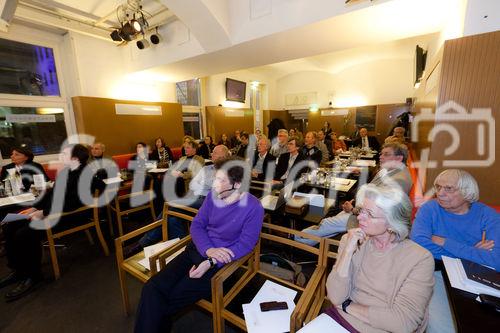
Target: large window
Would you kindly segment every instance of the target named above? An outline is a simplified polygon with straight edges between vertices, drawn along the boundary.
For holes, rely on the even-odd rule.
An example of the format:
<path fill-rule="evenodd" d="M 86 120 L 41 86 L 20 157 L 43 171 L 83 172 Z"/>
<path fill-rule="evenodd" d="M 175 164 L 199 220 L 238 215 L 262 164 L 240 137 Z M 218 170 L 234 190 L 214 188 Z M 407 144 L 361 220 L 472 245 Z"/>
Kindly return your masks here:
<path fill-rule="evenodd" d="M 196 139 L 201 139 L 201 130 L 200 132 L 201 124 L 200 113 L 196 112 L 185 112 L 183 113 L 183 117 L 184 131 L 185 135 L 189 135 L 195 138 Z"/>
<path fill-rule="evenodd" d="M 51 48 L 13 41 L 5 39 L 0 39 L 0 93 L 7 94 L 45 96 L 60 96 L 60 91 L 56 69 L 53 49 Z"/>
<path fill-rule="evenodd" d="M 36 155 L 41 155 L 58 153 L 63 142 L 67 136 L 64 118 L 64 110 L 60 108 L 44 108 L 22 107 L 4 107 L 0 106 L 0 149 L 3 158 L 10 158 L 10 153 L 13 146 L 22 146 L 29 149 Z"/>

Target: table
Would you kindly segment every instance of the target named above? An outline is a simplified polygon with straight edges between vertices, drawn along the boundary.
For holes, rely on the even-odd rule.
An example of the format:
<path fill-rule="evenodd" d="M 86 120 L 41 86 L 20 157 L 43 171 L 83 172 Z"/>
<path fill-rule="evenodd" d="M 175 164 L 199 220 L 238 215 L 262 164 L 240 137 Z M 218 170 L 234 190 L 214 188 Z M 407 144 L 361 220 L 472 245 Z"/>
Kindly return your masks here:
<path fill-rule="evenodd" d="M 498 313 L 493 309 L 485 306 L 476 301 L 477 295 L 451 287 L 451 285 L 445 269 L 443 269 L 442 272 L 444 282 L 449 299 L 452 311 L 457 327 L 458 332 L 498 332 L 500 329 L 500 313 Z"/>
<path fill-rule="evenodd" d="M 35 200 L 35 196 L 30 192 L 31 193 L 24 193 L 19 195 L 13 196 L 3 197 L 5 198 L 0 198 L 0 207 L 4 207 L 33 201 Z"/>

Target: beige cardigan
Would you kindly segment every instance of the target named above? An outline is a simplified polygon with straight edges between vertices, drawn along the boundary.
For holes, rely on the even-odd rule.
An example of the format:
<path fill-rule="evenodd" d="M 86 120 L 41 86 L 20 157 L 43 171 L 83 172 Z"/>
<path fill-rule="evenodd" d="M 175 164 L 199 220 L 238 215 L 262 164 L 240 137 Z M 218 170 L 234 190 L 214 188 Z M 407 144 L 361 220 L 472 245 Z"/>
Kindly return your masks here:
<path fill-rule="evenodd" d="M 349 275 L 346 279 L 338 276 L 335 265 L 328 277 L 328 296 L 334 305 L 342 304 L 348 297 L 356 303 L 368 306 L 368 324 L 340 310 L 341 315 L 355 328 L 361 332 L 415 332 L 424 331 L 427 324 L 428 306 L 432 294 L 434 283 L 434 261 L 431 253 L 411 240 L 405 239 L 387 252 L 383 253 L 377 250 L 370 241 L 365 242 L 353 255 Z M 344 234 L 339 247 L 339 254 L 343 250 L 347 238 Z"/>

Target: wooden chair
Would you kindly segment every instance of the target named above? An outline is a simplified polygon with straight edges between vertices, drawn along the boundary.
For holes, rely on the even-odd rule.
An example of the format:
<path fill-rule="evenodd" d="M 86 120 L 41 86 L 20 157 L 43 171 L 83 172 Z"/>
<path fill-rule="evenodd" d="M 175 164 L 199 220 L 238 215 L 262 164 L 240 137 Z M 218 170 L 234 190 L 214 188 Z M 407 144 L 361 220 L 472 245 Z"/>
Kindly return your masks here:
<path fill-rule="evenodd" d="M 46 226 L 46 231 L 51 260 L 54 274 L 56 280 L 60 278 L 60 272 L 55 245 L 55 240 L 67 235 L 80 231 L 85 231 L 89 241 L 93 244 L 92 238 L 88 229 L 95 228 L 99 240 L 105 254 L 107 257 L 109 254 L 109 250 L 106 242 L 104 239 L 99 222 L 97 199 L 94 199 L 94 204 L 90 206 L 85 206 L 70 212 L 67 212 L 49 215 L 43 220 Z M 92 217 L 90 222 L 73 227 L 62 231 L 56 232 L 50 227 L 54 224 L 53 221 L 62 218 L 66 219 L 71 216 L 79 215 L 87 211 L 92 211 Z M 65 223 L 63 221 L 59 223 Z"/>
<path fill-rule="evenodd" d="M 132 192 L 132 182 L 129 182 L 120 187 L 119 191 L 109 203 L 107 208 L 108 220 L 110 224 L 110 231 L 111 235 L 114 235 L 112 225 L 112 212 L 114 212 L 116 217 L 119 236 L 123 236 L 123 216 L 136 212 L 149 209 L 152 217 L 152 221 L 156 221 L 156 215 L 153 202 L 154 194 L 152 180 L 149 185 L 149 189 L 146 191 L 136 192 Z M 149 200 L 145 203 L 141 205 L 133 207 L 129 204 L 134 198 L 147 194 Z M 109 196 L 111 192 L 107 191 L 106 194 L 109 200 Z"/>
<path fill-rule="evenodd" d="M 160 270 L 166 266 L 167 259 L 187 245 L 191 240 L 191 236 L 186 237 L 167 249 L 149 258 L 149 265 L 152 270 L 148 270 L 138 263 L 139 260 L 144 259 L 144 252 L 139 253 L 129 258 L 124 258 L 123 253 L 123 246 L 125 241 L 138 236 L 157 227 L 162 227 L 163 240 L 166 240 L 168 235 L 167 222 L 169 216 L 174 216 L 185 220 L 191 222 L 198 210 L 185 206 L 175 205 L 177 211 L 170 210 L 168 206 L 175 206 L 165 203 L 163 213 L 163 218 L 160 220 L 115 239 L 116 253 L 122 297 L 125 313 L 130 315 L 130 305 L 126 283 L 126 277 L 127 273 L 145 284 L 152 276 L 158 273 L 156 261 L 160 262 Z M 230 275 L 254 258 L 255 253 L 251 252 L 250 254 L 221 268 L 212 279 L 212 290 L 214 290 L 214 282 L 219 275 L 223 274 Z M 213 313 L 214 332 L 220 332 L 220 318 L 214 310 L 214 302 L 212 297 L 212 302 L 205 300 L 198 301 L 197 305 L 204 309 Z M 247 263 L 246 267 L 254 267 Z"/>
<path fill-rule="evenodd" d="M 318 316 L 322 309 L 331 305 L 331 304 L 326 295 L 326 281 L 338 255 L 338 247 L 341 241 L 334 239 L 326 239 L 325 242 L 323 258 L 323 265 L 324 269 L 321 276 L 319 283 L 313 288 L 309 298 L 307 300 L 304 305 L 305 315 L 303 324 L 306 324 Z"/>
<path fill-rule="evenodd" d="M 219 327 L 223 332 L 224 326 L 224 320 L 228 321 L 240 329 L 246 331 L 246 324 L 241 315 L 236 314 L 229 309 L 230 305 L 235 299 L 251 282 L 262 278 L 267 279 L 298 291 L 300 295 L 290 320 L 290 332 L 294 332 L 301 327 L 309 309 L 308 305 L 312 303 L 313 291 L 320 282 L 325 270 L 324 263 L 324 240 L 319 237 L 307 234 L 303 232 L 275 225 L 264 223 L 259 246 L 255 249 L 255 253 L 249 262 L 253 267 L 248 268 L 244 278 L 239 280 L 230 290 L 226 291 L 224 283 L 235 271 L 227 270 L 218 275 L 213 283 L 213 302 L 217 307 L 214 311 L 220 316 Z M 263 242 L 273 242 L 281 247 L 288 246 L 305 252 L 315 257 L 314 263 L 316 267 L 305 287 L 302 287 L 290 282 L 272 275 L 262 270 L 260 263 L 260 254 Z M 287 237 L 286 235 L 298 235 L 319 242 L 319 248 L 307 245 L 296 241 Z M 240 302 L 235 302 L 238 306 L 241 310 Z M 243 302 L 248 303 L 252 300 L 247 299 Z"/>
<path fill-rule="evenodd" d="M 250 186 L 249 188 L 249 192 L 256 196 L 258 198 L 260 198 L 268 194 L 271 194 L 272 190 L 272 184 L 271 182 L 267 182 L 256 180 L 251 180 Z"/>

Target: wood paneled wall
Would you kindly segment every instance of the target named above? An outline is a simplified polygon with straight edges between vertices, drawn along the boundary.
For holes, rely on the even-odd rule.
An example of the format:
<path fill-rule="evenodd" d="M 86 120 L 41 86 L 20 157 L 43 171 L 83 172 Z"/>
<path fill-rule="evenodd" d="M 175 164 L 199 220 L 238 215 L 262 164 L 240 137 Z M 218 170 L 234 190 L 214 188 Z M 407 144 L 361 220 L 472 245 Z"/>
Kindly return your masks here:
<path fill-rule="evenodd" d="M 227 117 L 225 114 L 225 108 L 216 106 L 207 106 L 206 108 L 207 134 L 212 136 L 215 142 L 219 141 L 223 133 L 227 134 L 230 139 L 234 135 L 235 130 L 245 131 L 249 133 L 254 133 L 254 117 L 253 110 L 249 109 L 237 109 L 244 112 L 244 117 Z"/>
<path fill-rule="evenodd" d="M 297 120 L 292 117 L 288 111 L 284 110 L 264 110 L 263 115 L 263 123 L 264 133 L 268 136 L 268 130 L 267 126 L 272 119 L 279 119 L 283 121 L 285 125 L 286 129 L 296 128 L 300 130 L 302 125 L 302 120 Z"/>
<path fill-rule="evenodd" d="M 449 101 L 453 101 L 464 107 L 467 112 L 471 112 L 473 108 L 490 108 L 493 119 L 498 120 L 500 105 L 500 31 L 488 33 L 446 41 L 444 46 L 438 102 L 438 106 L 446 105 Z M 495 160 L 493 164 L 487 167 L 475 165 L 468 167 L 460 167 L 470 172 L 479 183 L 481 201 L 491 204 L 500 204 L 498 193 L 500 186 L 500 178 L 498 174 L 500 167 L 500 136 L 495 133 L 488 123 L 479 119 L 475 120 L 471 117 L 470 121 L 447 121 L 436 119 L 436 124 L 446 124 L 454 126 L 460 134 L 460 142 L 457 150 L 449 156 L 445 156 L 445 151 L 452 143 L 452 136 L 445 132 L 438 133 L 433 142 L 430 153 L 430 159 L 438 161 L 438 168 L 427 170 L 427 182 L 428 188 L 439 172 L 450 167 L 443 166 L 442 161 L 447 160 L 486 160 L 489 156 L 488 152 L 491 146 L 488 142 L 488 136 L 492 135 L 495 142 Z M 484 125 L 486 143 L 484 154 L 479 154 L 478 149 L 478 129 L 480 124 Z"/>
<path fill-rule="evenodd" d="M 182 108 L 180 104 L 174 103 L 157 103 L 126 101 L 102 98 L 77 96 L 72 98 L 73 106 L 78 133 L 91 135 L 106 145 L 106 156 L 126 153 L 135 152 L 135 146 L 137 142 L 142 141 L 153 146 L 155 137 L 162 136 L 170 147 L 181 146 L 184 134 L 182 116 Z M 124 104 L 155 105 L 161 105 L 162 111 L 162 116 L 144 115 L 117 115 L 115 111 L 115 104 Z"/>
<path fill-rule="evenodd" d="M 368 135 L 376 136 L 380 143 L 382 144 L 396 121 L 398 116 L 407 111 L 408 111 L 408 106 L 404 104 L 385 104 L 383 105 L 377 105 L 376 118 L 375 131 L 370 131 Z M 329 122 L 332 129 L 341 135 L 345 135 L 349 136 L 354 132 L 354 128 L 356 117 L 356 108 L 349 108 L 350 115 L 346 125 L 344 125 L 344 116 L 322 116 L 320 111 L 314 113 L 310 112 L 309 115 L 308 126 L 308 130 L 318 130 L 322 128 L 325 121 Z"/>

